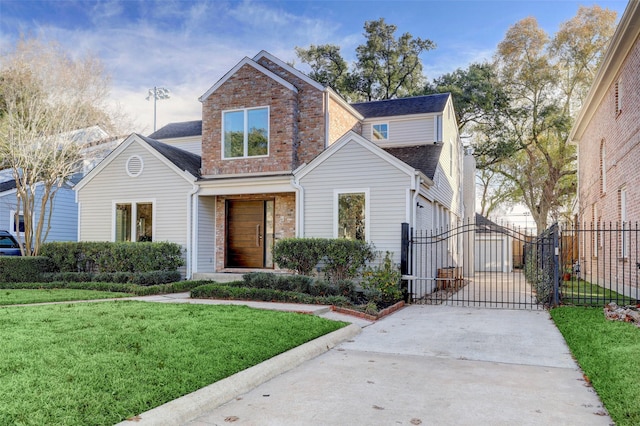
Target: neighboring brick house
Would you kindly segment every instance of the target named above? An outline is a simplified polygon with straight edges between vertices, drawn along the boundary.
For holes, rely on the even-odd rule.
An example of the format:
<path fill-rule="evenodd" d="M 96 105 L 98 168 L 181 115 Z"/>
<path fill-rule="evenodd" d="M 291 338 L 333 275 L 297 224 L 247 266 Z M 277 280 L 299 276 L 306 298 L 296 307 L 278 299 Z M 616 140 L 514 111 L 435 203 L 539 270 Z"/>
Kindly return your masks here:
<path fill-rule="evenodd" d="M 617 229 L 621 231 L 615 234 L 602 232 L 582 233 L 581 248 L 581 260 L 585 274 L 599 270 L 598 275 L 618 278 L 623 270 L 635 275 L 638 249 L 638 232 L 630 232 L 640 221 L 640 1 L 630 1 L 611 40 L 589 93 L 569 136 L 570 140 L 578 146 L 578 202 L 577 221 L 582 229 Z M 599 261 L 606 255 L 611 258 L 605 262 Z"/>
<path fill-rule="evenodd" d="M 81 240 L 115 240 L 123 236 L 136 241 L 138 221 L 143 218 L 153 240 L 177 241 L 186 248 L 187 275 L 275 268 L 270 252 L 276 240 L 289 237 L 336 237 L 359 238 L 373 243 L 378 250 L 391 250 L 399 262 L 401 222 L 407 222 L 419 230 L 451 225 L 462 217 L 463 153 L 450 94 L 444 94 L 349 105 L 338 94 L 264 51 L 252 58 L 244 58 L 200 97 L 203 113 L 201 122 L 171 123 L 146 138 L 134 134 L 78 186 Z M 171 157 L 186 149 L 194 162 L 201 155 L 201 170 L 181 169 Z M 460 256 L 453 247 L 451 257 Z"/>

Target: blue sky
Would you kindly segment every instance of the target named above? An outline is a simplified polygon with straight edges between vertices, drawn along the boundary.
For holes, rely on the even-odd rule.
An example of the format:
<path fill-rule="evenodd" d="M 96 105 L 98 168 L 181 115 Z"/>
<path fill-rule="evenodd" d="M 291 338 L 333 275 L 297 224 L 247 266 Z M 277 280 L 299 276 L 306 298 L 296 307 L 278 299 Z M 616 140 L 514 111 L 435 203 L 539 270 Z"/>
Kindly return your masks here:
<path fill-rule="evenodd" d="M 617 11 L 619 19 L 627 4 L 627 0 L 590 0 L 580 1 L 558 0 L 513 0 L 491 1 L 487 0 L 355 1 L 342 0 L 304 1 L 257 0 L 227 1 L 172 0 L 154 1 L 64 1 L 0 0 L 0 50 L 11 49 L 21 34 L 57 41 L 73 55 L 93 54 L 101 59 L 112 79 L 112 101 L 130 116 L 134 124 L 133 131 L 148 135 L 153 129 L 153 104 L 145 100 L 148 89 L 155 86 L 171 89 L 171 99 L 157 102 L 158 127 L 171 122 L 201 119 L 201 105 L 196 99 L 245 56 L 251 57 L 263 49 L 288 62 L 296 62 L 294 47 L 330 43 L 340 45 L 345 59 L 354 60 L 356 46 L 364 42 L 363 22 L 384 17 L 387 22 L 397 25 L 399 34 L 406 32 L 435 41 L 437 48 L 422 55 L 425 74 L 430 79 L 477 61 L 489 60 L 510 26 L 528 16 L 534 16 L 549 34 L 556 32 L 560 24 L 574 16 L 580 5 L 590 6 L 594 4 Z M 305 67 L 298 62 L 297 66 L 304 71 Z"/>

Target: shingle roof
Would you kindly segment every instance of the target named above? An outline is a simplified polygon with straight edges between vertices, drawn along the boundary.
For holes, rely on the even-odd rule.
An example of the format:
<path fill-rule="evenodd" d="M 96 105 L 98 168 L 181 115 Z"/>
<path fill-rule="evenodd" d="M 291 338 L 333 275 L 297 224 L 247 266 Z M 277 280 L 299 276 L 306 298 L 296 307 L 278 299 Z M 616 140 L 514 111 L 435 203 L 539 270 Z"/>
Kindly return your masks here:
<path fill-rule="evenodd" d="M 419 170 L 425 174 L 428 178 L 433 180 L 442 149 L 442 144 L 427 144 L 423 145 L 387 148 L 383 148 L 383 150 L 397 158 L 414 168 Z"/>
<path fill-rule="evenodd" d="M 201 165 L 201 157 L 195 154 L 141 135 L 137 135 L 140 137 L 152 147 L 175 165 L 181 170 L 185 170 L 198 179 L 201 175 L 200 171 Z"/>
<path fill-rule="evenodd" d="M 450 95 L 449 93 L 402 98 L 350 104 L 350 105 L 366 118 L 373 118 L 394 116 L 429 113 L 442 112 Z"/>
<path fill-rule="evenodd" d="M 194 136 L 200 136 L 202 133 L 202 119 L 193 121 L 170 123 L 151 134 L 148 137 L 155 140 L 164 139 L 185 137 Z"/>

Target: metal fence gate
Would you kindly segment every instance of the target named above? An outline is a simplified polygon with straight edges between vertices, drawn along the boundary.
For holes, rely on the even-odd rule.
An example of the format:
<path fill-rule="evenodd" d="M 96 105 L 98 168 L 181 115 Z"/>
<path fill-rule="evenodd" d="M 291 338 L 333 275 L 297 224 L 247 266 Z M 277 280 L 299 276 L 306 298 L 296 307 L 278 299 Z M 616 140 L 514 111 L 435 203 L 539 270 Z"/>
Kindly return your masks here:
<path fill-rule="evenodd" d="M 415 231 L 406 224 L 402 224 L 402 244 L 401 269 L 408 302 L 419 304 L 445 304 L 449 305 L 515 309 L 539 309 L 564 303 L 602 306 L 611 301 L 621 304 L 637 304 L 639 299 L 638 280 L 640 272 L 640 260 L 638 256 L 638 226 L 625 225 L 608 228 L 603 227 L 560 227 L 556 224 L 538 235 L 521 228 L 500 225 L 484 218 L 474 222 L 465 223 L 439 232 Z"/>

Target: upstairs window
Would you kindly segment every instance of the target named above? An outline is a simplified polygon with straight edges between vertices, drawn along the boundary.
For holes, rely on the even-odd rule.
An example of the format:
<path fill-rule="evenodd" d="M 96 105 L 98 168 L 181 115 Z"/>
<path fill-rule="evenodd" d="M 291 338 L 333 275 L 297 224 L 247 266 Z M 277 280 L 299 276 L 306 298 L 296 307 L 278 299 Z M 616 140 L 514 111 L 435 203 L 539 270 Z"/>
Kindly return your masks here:
<path fill-rule="evenodd" d="M 384 141 L 388 140 L 388 124 L 386 123 L 381 123 L 379 124 L 373 124 L 372 127 L 372 140 L 375 141 Z"/>
<path fill-rule="evenodd" d="M 269 110 L 266 106 L 261 108 L 257 108 L 227 111 L 223 112 L 223 158 L 227 159 L 234 158 L 241 158 L 263 156 L 268 156 L 269 140 Z"/>
<path fill-rule="evenodd" d="M 600 183 L 601 195 L 604 195 L 606 192 L 607 180 L 606 167 L 606 150 L 605 141 L 604 138 L 601 142 L 600 151 Z"/>
<path fill-rule="evenodd" d="M 622 109 L 621 99 L 622 95 L 622 88 L 620 80 L 617 80 L 615 84 L 614 90 L 615 106 L 615 113 L 616 117 L 621 113 Z"/>

